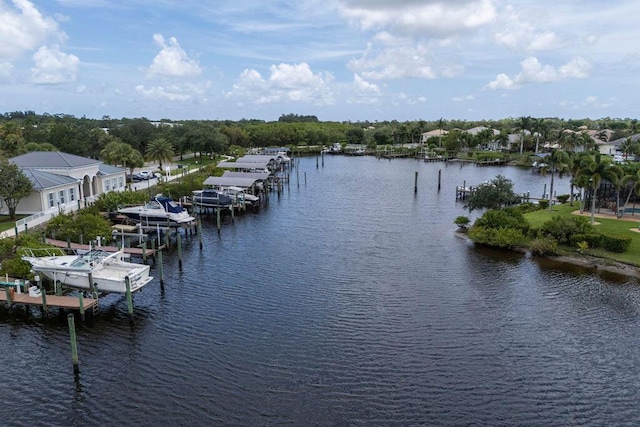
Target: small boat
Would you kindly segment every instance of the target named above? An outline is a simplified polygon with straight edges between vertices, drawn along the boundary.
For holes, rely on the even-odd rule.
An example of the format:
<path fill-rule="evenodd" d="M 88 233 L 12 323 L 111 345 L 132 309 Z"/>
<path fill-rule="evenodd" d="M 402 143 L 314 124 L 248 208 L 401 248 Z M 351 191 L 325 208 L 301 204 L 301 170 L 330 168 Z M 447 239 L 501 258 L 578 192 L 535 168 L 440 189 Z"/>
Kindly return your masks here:
<path fill-rule="evenodd" d="M 162 225 L 177 226 L 195 221 L 194 217 L 189 215 L 186 209 L 176 203 L 169 197 L 156 196 L 155 198 L 145 205 L 139 206 L 131 206 L 118 209 L 117 212 L 136 222 L 146 225 Z"/>
<path fill-rule="evenodd" d="M 24 249 L 22 260 L 29 262 L 34 272 L 39 273 L 51 280 L 60 282 L 65 286 L 81 290 L 94 291 L 101 293 L 126 293 L 126 278 L 128 277 L 131 292 L 136 292 L 149 283 L 153 279 L 149 275 L 150 266 L 124 261 L 124 253 L 120 251 L 112 253 L 97 249 L 82 253 L 67 255 L 58 250 L 45 248 L 43 249 Z"/>
<path fill-rule="evenodd" d="M 222 187 L 221 191 L 232 199 L 234 203 L 242 203 L 247 204 L 253 207 L 259 206 L 260 202 L 260 198 L 254 195 L 247 193 L 243 188 L 232 186 L 227 187 Z"/>
<path fill-rule="evenodd" d="M 200 190 L 196 190 L 192 191 L 192 196 L 191 200 L 194 205 L 206 207 L 222 207 L 226 208 L 232 205 L 233 201 L 231 197 L 216 190 L 212 189 L 204 189 Z"/>

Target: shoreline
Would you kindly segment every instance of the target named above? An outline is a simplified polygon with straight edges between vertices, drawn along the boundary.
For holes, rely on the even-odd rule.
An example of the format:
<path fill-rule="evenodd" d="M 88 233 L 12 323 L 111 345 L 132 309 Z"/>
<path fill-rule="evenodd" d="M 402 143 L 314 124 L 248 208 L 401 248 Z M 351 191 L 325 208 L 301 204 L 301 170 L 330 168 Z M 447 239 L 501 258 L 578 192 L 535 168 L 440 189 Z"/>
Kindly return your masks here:
<path fill-rule="evenodd" d="M 570 265 L 580 267 L 591 270 L 594 272 L 605 272 L 636 279 L 640 279 L 640 267 L 604 258 L 597 257 L 589 255 L 562 255 L 548 256 L 544 257 L 533 255 L 528 248 L 523 247 L 519 248 L 513 248 L 508 250 L 522 253 L 528 256 L 542 260 L 549 260 L 557 263 Z M 465 240 L 473 243 L 464 232 L 455 231 L 456 236 Z"/>

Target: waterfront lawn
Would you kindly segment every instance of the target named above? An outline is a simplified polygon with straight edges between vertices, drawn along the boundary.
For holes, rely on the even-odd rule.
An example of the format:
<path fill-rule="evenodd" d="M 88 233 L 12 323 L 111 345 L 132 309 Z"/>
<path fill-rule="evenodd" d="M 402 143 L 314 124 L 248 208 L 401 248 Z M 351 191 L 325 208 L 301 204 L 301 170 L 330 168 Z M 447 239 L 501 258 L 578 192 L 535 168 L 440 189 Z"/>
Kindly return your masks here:
<path fill-rule="evenodd" d="M 635 232 L 631 229 L 638 229 L 640 218 L 637 220 L 629 221 L 629 215 L 623 219 L 595 217 L 595 222 L 600 224 L 594 226 L 595 230 L 604 234 L 619 234 L 630 236 L 632 240 L 629 249 L 623 253 L 617 253 L 606 251 L 600 248 L 592 249 L 588 252 L 596 256 L 634 265 L 640 265 L 640 232 Z M 568 203 L 553 206 L 551 213 L 548 209 L 528 213 L 524 215 L 529 224 L 532 229 L 539 229 L 543 224 L 554 216 L 558 215 L 563 216 L 572 215 L 572 212 L 579 210 L 579 204 L 575 202 L 571 207 Z M 567 248 L 575 251 L 576 248 Z M 584 214 L 589 214 L 586 210 Z"/>

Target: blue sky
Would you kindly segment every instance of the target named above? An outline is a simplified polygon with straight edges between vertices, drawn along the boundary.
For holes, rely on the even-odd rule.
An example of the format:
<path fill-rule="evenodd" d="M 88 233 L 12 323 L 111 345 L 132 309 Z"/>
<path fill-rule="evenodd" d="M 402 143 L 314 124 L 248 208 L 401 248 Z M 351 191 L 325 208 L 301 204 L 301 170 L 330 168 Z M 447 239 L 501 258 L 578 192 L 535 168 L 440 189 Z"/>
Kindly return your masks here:
<path fill-rule="evenodd" d="M 573 118 L 635 118 L 640 97 L 640 54 L 637 42 L 640 38 L 640 1 L 554 0 L 523 1 L 479 0 L 243 0 L 0 0 L 0 112 L 23 110 L 99 118 L 103 116 L 184 119 L 252 119 L 275 120 L 282 114 L 316 115 L 320 120 L 430 120 L 447 119 L 480 120 L 523 116 Z"/>

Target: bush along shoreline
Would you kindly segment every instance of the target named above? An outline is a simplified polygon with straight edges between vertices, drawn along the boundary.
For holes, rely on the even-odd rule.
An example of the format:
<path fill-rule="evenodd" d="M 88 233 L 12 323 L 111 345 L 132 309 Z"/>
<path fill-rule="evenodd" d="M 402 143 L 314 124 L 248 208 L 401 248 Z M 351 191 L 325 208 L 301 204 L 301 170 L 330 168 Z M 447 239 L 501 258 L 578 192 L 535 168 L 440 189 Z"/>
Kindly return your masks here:
<path fill-rule="evenodd" d="M 528 203 L 514 204 L 500 204 L 493 185 L 493 194 L 489 196 L 478 195 L 477 199 L 466 203 L 476 209 L 486 208 L 485 212 L 471 226 L 471 221 L 465 216 L 458 216 L 453 222 L 458 226 L 457 235 L 468 239 L 476 244 L 521 252 L 563 263 L 571 264 L 601 272 L 602 271 L 640 279 L 640 234 L 638 228 L 638 220 L 630 221 L 612 216 L 608 218 L 598 218 L 597 222 L 587 217 L 588 213 L 581 215 L 580 206 L 565 199 L 563 203 L 552 206 Z M 494 207 L 483 206 L 481 200 L 484 196 L 493 203 Z M 494 181 L 506 186 L 507 195 L 510 183 L 503 180 Z"/>

